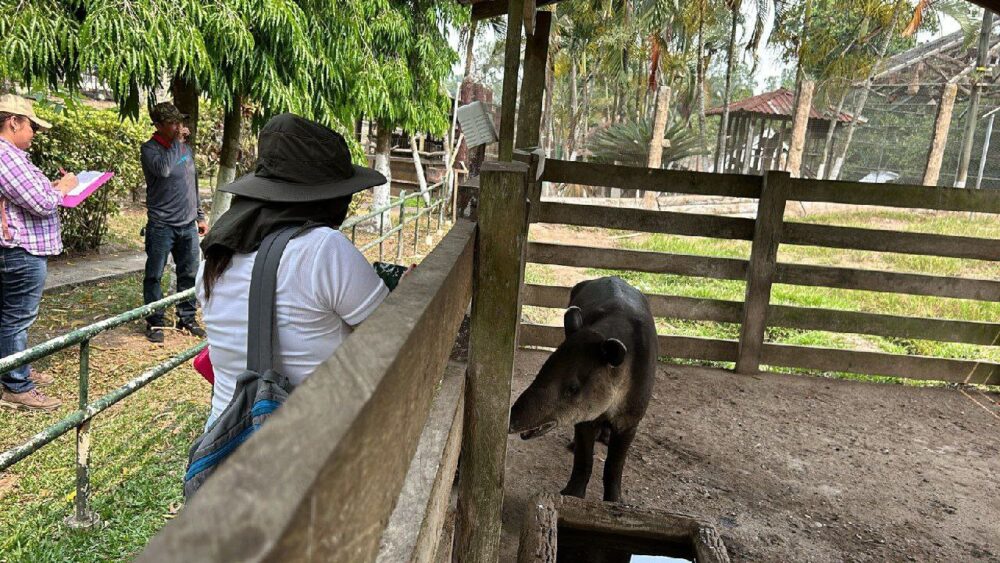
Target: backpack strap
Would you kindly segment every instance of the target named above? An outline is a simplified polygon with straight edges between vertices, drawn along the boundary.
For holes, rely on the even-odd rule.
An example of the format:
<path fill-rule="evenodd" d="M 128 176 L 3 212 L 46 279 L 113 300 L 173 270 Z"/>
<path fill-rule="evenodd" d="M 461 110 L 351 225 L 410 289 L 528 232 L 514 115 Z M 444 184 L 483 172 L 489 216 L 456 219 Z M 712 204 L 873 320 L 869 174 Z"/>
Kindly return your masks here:
<path fill-rule="evenodd" d="M 277 279 L 277 274 L 282 254 L 289 240 L 303 231 L 302 226 L 288 226 L 271 233 L 263 239 L 254 262 L 250 286 L 248 315 L 247 370 L 261 375 L 274 368 L 274 352 L 277 347 L 277 332 L 275 324 L 275 310 Z"/>

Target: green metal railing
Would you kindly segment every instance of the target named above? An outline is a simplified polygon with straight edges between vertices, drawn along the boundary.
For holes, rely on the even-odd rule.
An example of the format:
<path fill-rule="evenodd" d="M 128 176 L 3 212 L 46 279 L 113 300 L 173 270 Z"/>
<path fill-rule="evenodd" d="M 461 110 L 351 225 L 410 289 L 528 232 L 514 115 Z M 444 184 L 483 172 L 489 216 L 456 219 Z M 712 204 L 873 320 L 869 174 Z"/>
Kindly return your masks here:
<path fill-rule="evenodd" d="M 94 525 L 99 520 L 89 508 L 90 478 L 89 464 L 90 452 L 90 421 L 97 415 L 193 357 L 208 344 L 203 342 L 154 366 L 122 386 L 92 402 L 89 403 L 90 341 L 103 332 L 146 317 L 156 311 L 163 310 L 180 301 L 195 297 L 193 288 L 147 305 L 68 333 L 35 346 L 19 353 L 0 359 L 0 373 L 14 369 L 76 345 L 80 347 L 79 368 L 79 395 L 78 408 L 60 421 L 39 432 L 21 445 L 0 453 L 0 471 L 5 470 L 71 430 L 76 428 L 76 481 L 75 512 L 65 521 L 72 527 L 82 528 Z"/>
<path fill-rule="evenodd" d="M 0 453 L 0 472 L 5 470 L 72 430 L 76 428 L 76 481 L 75 512 L 65 521 L 72 527 L 83 528 L 97 524 L 98 518 L 89 508 L 90 480 L 89 462 L 90 454 L 90 423 L 93 417 L 189 360 L 208 345 L 203 342 L 157 364 L 122 386 L 92 402 L 89 402 L 90 341 L 99 334 L 127 323 L 143 319 L 154 312 L 165 309 L 181 301 L 195 297 L 193 288 L 161 300 L 67 333 L 0 360 L 0 373 L 11 370 L 77 345 L 80 349 L 79 368 L 79 397 L 78 408 L 58 422 L 41 431 L 22 444 Z M 421 219 L 426 216 L 426 233 L 430 234 L 435 209 L 437 213 L 437 230 L 441 231 L 446 201 L 442 182 L 429 186 L 426 190 L 409 194 L 403 190 L 398 198 L 383 207 L 345 221 L 340 230 L 345 233 L 350 229 L 352 244 L 356 241 L 357 227 L 378 218 L 378 237 L 358 248 L 363 252 L 379 245 L 379 261 L 384 259 L 384 243 L 396 234 L 396 262 L 402 261 L 403 231 L 408 224 L 413 224 L 414 232 L 413 254 L 418 254 Z M 399 208 L 397 225 L 385 231 L 385 220 L 390 211 Z M 406 216 L 407 202 L 416 199 L 416 214 Z M 431 194 L 436 191 L 438 198 L 434 201 Z"/>

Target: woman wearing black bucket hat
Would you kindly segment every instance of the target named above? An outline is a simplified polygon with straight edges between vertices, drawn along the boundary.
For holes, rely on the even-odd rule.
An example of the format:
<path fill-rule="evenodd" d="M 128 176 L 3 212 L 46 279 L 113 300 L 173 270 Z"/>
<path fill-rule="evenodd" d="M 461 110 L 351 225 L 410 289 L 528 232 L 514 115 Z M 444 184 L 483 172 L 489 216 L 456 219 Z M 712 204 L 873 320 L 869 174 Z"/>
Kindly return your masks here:
<path fill-rule="evenodd" d="M 276 322 L 278 337 L 275 368 L 297 386 L 330 356 L 355 327 L 370 315 L 385 298 L 389 291 L 365 258 L 337 229 L 346 217 L 353 193 L 387 182 L 377 171 L 352 164 L 345 138 L 329 128 L 289 113 L 273 117 L 260 132 L 256 171 L 220 189 L 235 194 L 230 209 L 221 216 L 201 244 L 206 258 L 197 276 L 197 296 L 202 307 L 215 376 L 210 424 L 232 400 L 236 379 L 246 368 L 247 321 L 250 278 L 257 251 L 263 239 L 271 232 L 287 226 L 303 226 L 302 232 L 290 241 L 280 261 L 276 294 Z"/>

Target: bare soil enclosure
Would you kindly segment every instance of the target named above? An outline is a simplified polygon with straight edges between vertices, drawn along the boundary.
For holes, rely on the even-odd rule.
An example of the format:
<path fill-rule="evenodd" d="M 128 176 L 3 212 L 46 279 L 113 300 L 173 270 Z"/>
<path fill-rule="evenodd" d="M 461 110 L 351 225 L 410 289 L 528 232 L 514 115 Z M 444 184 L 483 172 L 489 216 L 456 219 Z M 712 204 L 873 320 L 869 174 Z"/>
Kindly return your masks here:
<path fill-rule="evenodd" d="M 1000 561 L 1000 396 L 947 388 L 924 388 L 776 374 L 742 376 L 715 369 L 661 364 L 653 398 L 629 455 L 623 482 L 623 501 L 641 507 L 690 513 L 716 525 L 733 561 Z M 568 480 L 572 459 L 566 448 L 572 433 L 564 428 L 531 441 L 509 436 L 503 526 L 503 561 L 514 561 L 524 505 L 538 493 L 559 491 Z M 516 361 L 511 400 L 526 388 L 548 355 L 541 351 L 520 351 Z M 605 448 L 599 444 L 587 498 L 599 500 Z"/>

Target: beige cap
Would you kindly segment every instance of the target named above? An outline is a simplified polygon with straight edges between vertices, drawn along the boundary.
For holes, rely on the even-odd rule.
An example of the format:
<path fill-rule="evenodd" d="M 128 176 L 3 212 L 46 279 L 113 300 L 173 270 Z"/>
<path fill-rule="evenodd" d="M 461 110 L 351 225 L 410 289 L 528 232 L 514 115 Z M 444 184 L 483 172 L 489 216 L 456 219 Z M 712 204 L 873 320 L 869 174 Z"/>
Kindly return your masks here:
<path fill-rule="evenodd" d="M 0 95 L 0 112 L 12 113 L 26 117 L 37 125 L 43 129 L 50 129 L 52 124 L 37 117 L 34 112 L 32 102 L 29 100 L 20 96 L 12 94 Z"/>

